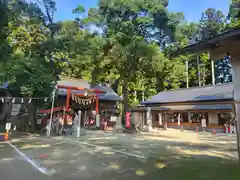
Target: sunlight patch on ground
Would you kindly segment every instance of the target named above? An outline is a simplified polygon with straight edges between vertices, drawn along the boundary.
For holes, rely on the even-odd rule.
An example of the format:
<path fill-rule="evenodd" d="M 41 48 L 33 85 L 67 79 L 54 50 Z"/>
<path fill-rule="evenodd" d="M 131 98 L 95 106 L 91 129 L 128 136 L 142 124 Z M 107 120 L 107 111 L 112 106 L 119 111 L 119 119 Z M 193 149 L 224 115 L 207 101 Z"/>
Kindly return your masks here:
<path fill-rule="evenodd" d="M 149 140 L 147 139 L 152 140 L 162 140 L 169 141 L 173 141 L 173 139 L 170 139 L 169 137 L 169 139 L 165 137 L 162 137 L 158 136 L 160 137 L 156 136 L 143 135 L 145 140 Z M 175 139 L 174 138 L 174 140 L 175 140 Z M 177 139 L 176 138 L 176 140 L 177 140 Z"/>
<path fill-rule="evenodd" d="M 1 160 L 0 158 L 0 162 L 4 161 L 5 162 L 13 161 L 15 159 L 11 158 L 2 158 Z"/>
<path fill-rule="evenodd" d="M 197 143 L 216 143 L 217 140 L 217 144 L 226 144 L 226 140 L 227 142 L 231 142 L 234 146 L 236 143 L 236 137 L 226 136 L 219 134 L 214 135 L 210 133 L 198 133 L 191 131 L 184 131 L 182 132 L 178 129 L 169 129 L 166 131 L 160 131 L 155 135 L 157 136 L 150 136 L 147 134 L 143 134 L 143 137 L 147 139 L 158 140 L 172 141 L 172 140 L 180 142 L 190 142 L 194 144 Z M 171 140 L 167 137 L 174 138 Z"/>
<path fill-rule="evenodd" d="M 111 161 L 108 167 L 110 169 L 116 170 L 120 169 L 120 165 L 116 163 L 112 162 Z"/>
<path fill-rule="evenodd" d="M 22 145 L 20 149 L 24 149 L 35 148 L 46 148 L 50 147 L 50 144 L 34 145 L 32 144 L 25 144 L 27 145 Z"/>
<path fill-rule="evenodd" d="M 157 162 L 155 166 L 156 166 L 157 169 L 161 169 L 167 166 L 165 163 L 163 163 Z"/>
<path fill-rule="evenodd" d="M 105 139 L 105 140 L 118 139 L 115 137 L 95 137 L 91 138 L 88 138 L 88 140 L 101 140 Z"/>
<path fill-rule="evenodd" d="M 108 155 L 114 155 L 116 153 L 112 151 L 104 151 L 103 154 Z"/>
<path fill-rule="evenodd" d="M 97 141 L 98 144 L 104 144 L 108 142 L 105 141 Z"/>
<path fill-rule="evenodd" d="M 59 157 L 63 155 L 64 153 L 64 151 L 60 149 L 54 149 L 52 153 L 52 156 L 57 157 Z"/>
<path fill-rule="evenodd" d="M 81 171 L 83 171 L 87 169 L 86 166 L 82 165 L 80 167 L 79 165 L 77 169 Z"/>
<path fill-rule="evenodd" d="M 146 174 L 144 170 L 140 169 L 136 170 L 136 175 L 139 176 L 144 176 Z"/>
<path fill-rule="evenodd" d="M 180 160 L 182 158 L 179 156 L 172 156 L 173 159 Z"/>
<path fill-rule="evenodd" d="M 146 139 L 142 138 L 132 138 L 132 140 L 144 141 Z"/>
<path fill-rule="evenodd" d="M 135 148 L 139 148 L 140 146 L 136 144 L 133 144 L 132 147 Z"/>
<path fill-rule="evenodd" d="M 59 160 L 44 160 L 43 163 L 47 165 L 53 165 L 61 163 L 61 161 Z"/>
<path fill-rule="evenodd" d="M 64 143 L 63 141 L 59 141 L 61 142 L 57 142 L 56 145 L 60 145 Z"/>
<path fill-rule="evenodd" d="M 133 153 L 137 154 L 141 154 L 141 151 L 133 151 Z"/>
<path fill-rule="evenodd" d="M 31 136 L 26 139 L 30 140 L 36 140 L 38 138 L 35 136 Z"/>
<path fill-rule="evenodd" d="M 15 138 L 11 139 L 11 142 L 18 142 L 22 140 L 20 139 Z"/>
<path fill-rule="evenodd" d="M 184 149 L 180 147 L 176 147 L 176 151 L 181 154 L 193 156 L 196 155 L 205 156 L 218 157 L 226 159 L 230 159 L 227 156 L 229 155 L 225 152 L 215 151 L 200 150 L 194 149 Z"/>
<path fill-rule="evenodd" d="M 79 159 L 75 159 L 68 161 L 68 163 L 72 164 L 77 162 Z"/>

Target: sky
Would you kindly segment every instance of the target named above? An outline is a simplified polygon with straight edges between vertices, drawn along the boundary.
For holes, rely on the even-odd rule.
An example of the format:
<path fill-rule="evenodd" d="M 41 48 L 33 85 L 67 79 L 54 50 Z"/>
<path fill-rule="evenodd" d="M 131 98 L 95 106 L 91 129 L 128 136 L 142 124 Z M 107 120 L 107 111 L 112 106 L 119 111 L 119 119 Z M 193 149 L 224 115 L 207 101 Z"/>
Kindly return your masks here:
<path fill-rule="evenodd" d="M 202 12 L 206 9 L 209 8 L 214 8 L 223 11 L 224 14 L 227 14 L 230 2 L 230 0 L 169 0 L 169 8 L 168 6 L 169 11 L 176 12 L 184 12 L 185 16 L 185 18 L 189 21 L 198 21 L 201 17 Z M 59 20 L 64 20 L 73 19 L 74 17 L 72 14 L 72 9 L 76 8 L 79 4 L 80 4 L 84 6 L 86 10 L 92 7 L 97 7 L 98 1 L 99 0 L 56 0 L 57 7 L 57 11 L 55 15 L 55 19 L 58 21 Z"/>

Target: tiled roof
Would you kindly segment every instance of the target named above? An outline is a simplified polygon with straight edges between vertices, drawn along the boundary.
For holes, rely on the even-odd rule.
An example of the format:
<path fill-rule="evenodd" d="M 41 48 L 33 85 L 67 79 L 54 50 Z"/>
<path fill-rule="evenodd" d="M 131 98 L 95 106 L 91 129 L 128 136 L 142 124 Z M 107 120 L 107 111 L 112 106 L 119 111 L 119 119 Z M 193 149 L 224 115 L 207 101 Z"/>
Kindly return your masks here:
<path fill-rule="evenodd" d="M 187 102 L 206 101 L 227 100 L 231 100 L 234 98 L 233 95 L 233 84 L 231 83 L 229 84 L 224 84 L 212 86 L 198 87 L 182 89 L 161 92 L 148 100 L 145 101 L 141 104 L 154 104 L 183 102 Z"/>
<path fill-rule="evenodd" d="M 122 101 L 123 100 L 122 97 L 120 97 L 112 88 L 105 86 L 101 85 L 97 85 L 92 88 L 92 89 L 96 90 L 100 90 L 106 92 L 105 94 L 99 94 L 99 99 L 102 100 L 118 101 Z"/>
<path fill-rule="evenodd" d="M 224 32 L 217 35 L 201 41 L 195 44 L 190 45 L 184 48 L 183 51 L 186 52 L 194 52 L 207 50 L 212 49 L 212 48 L 217 46 L 217 43 L 221 42 L 219 41 L 230 40 L 236 40 L 237 38 L 240 34 L 240 28 L 238 27 L 236 28 L 230 29 Z"/>
<path fill-rule="evenodd" d="M 68 79 L 64 80 L 61 80 L 57 82 L 58 85 L 67 86 L 81 87 L 82 88 L 90 89 L 90 85 L 88 81 L 83 80 L 79 79 Z"/>
<path fill-rule="evenodd" d="M 114 92 L 112 88 L 102 85 L 97 85 L 92 88 L 90 88 L 90 84 L 87 81 L 83 80 L 73 79 L 75 80 L 64 80 L 58 81 L 58 85 L 69 86 L 71 86 L 83 88 L 95 90 L 100 90 L 105 92 L 106 93 L 98 94 L 99 100 L 117 101 L 122 101 L 122 98 L 119 96 L 118 96 L 116 92 Z M 67 94 L 67 90 L 65 89 L 58 89 L 57 94 L 59 95 L 66 96 Z M 74 94 L 83 94 L 84 92 L 85 91 L 77 90 L 72 90 L 71 93 Z M 91 94 L 91 93 L 92 92 L 88 93 Z"/>

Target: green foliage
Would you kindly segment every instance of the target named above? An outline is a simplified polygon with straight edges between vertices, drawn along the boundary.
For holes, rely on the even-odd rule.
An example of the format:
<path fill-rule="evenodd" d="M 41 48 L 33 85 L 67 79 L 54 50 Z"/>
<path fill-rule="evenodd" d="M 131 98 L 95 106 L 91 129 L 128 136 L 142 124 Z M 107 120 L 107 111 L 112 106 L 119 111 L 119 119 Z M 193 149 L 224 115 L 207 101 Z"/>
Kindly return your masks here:
<path fill-rule="evenodd" d="M 203 39 L 207 39 L 207 38 L 215 36 L 224 30 L 225 24 L 225 17 L 222 11 L 214 9 L 215 8 L 208 8 L 202 15 L 202 17 L 200 21 L 200 30 L 201 38 Z"/>
<path fill-rule="evenodd" d="M 230 28 L 240 27 L 240 1 L 238 0 L 232 0 L 231 4 L 230 4 L 228 16 L 227 19 L 231 22 L 228 25 L 229 29 Z"/>
<path fill-rule="evenodd" d="M 142 90 L 147 98 L 161 91 L 182 87 L 186 87 L 186 81 L 188 77 L 190 87 L 198 85 L 196 54 L 181 55 L 182 48 L 189 44 L 195 43 L 203 39 L 211 37 L 223 31 L 227 28 L 238 26 L 239 9 L 231 5 L 227 20 L 221 11 L 210 8 L 203 12 L 201 20 L 195 23 L 190 23 L 186 21 L 182 12 L 168 12 L 168 0 L 99 0 L 99 7 L 88 9 L 88 16 L 84 19 L 85 8 L 80 4 L 71 12 L 76 16 L 76 20 L 70 20 L 54 23 L 54 13 L 56 9 L 56 3 L 52 0 L 39 0 L 30 2 L 23 0 L 1 0 L 0 5 L 1 10 L 0 33 L 0 81 L 9 81 L 12 94 L 18 96 L 46 96 L 50 94 L 53 86 L 61 76 L 88 80 L 93 84 L 104 82 L 109 82 L 117 92 L 124 97 L 125 111 L 128 109 L 128 105 L 134 106 L 141 101 Z M 208 54 L 202 53 L 200 57 L 200 84 L 204 85 L 211 84 L 211 68 Z M 216 63 L 217 68 L 222 72 L 229 65 L 229 61 L 224 63 Z M 225 76 L 229 76 L 230 70 L 225 72 Z M 134 93 L 137 90 L 137 101 Z M 188 70 L 185 68 L 188 61 Z M 96 29 L 94 33 L 91 29 Z"/>

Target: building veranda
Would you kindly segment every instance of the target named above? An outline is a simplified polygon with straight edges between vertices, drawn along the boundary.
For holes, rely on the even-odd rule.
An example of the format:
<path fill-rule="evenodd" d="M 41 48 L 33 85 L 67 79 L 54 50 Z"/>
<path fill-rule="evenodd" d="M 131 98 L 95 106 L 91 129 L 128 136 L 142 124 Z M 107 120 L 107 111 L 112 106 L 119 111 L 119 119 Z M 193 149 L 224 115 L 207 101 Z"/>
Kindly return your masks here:
<path fill-rule="evenodd" d="M 149 125 L 150 129 L 155 128 L 161 128 L 165 127 L 174 128 L 181 128 L 189 130 L 196 130 L 196 128 L 202 131 L 204 127 L 208 131 L 212 131 L 213 128 L 215 128 L 217 132 L 226 133 L 235 132 L 234 125 L 231 121 L 233 113 L 233 85 L 232 83 L 226 84 L 211 86 L 199 87 L 195 87 L 162 92 L 143 102 L 141 106 L 132 109 L 132 115 L 135 124 Z M 146 115 L 149 113 L 150 111 L 150 115 Z M 151 119 L 147 119 L 148 116 Z"/>

